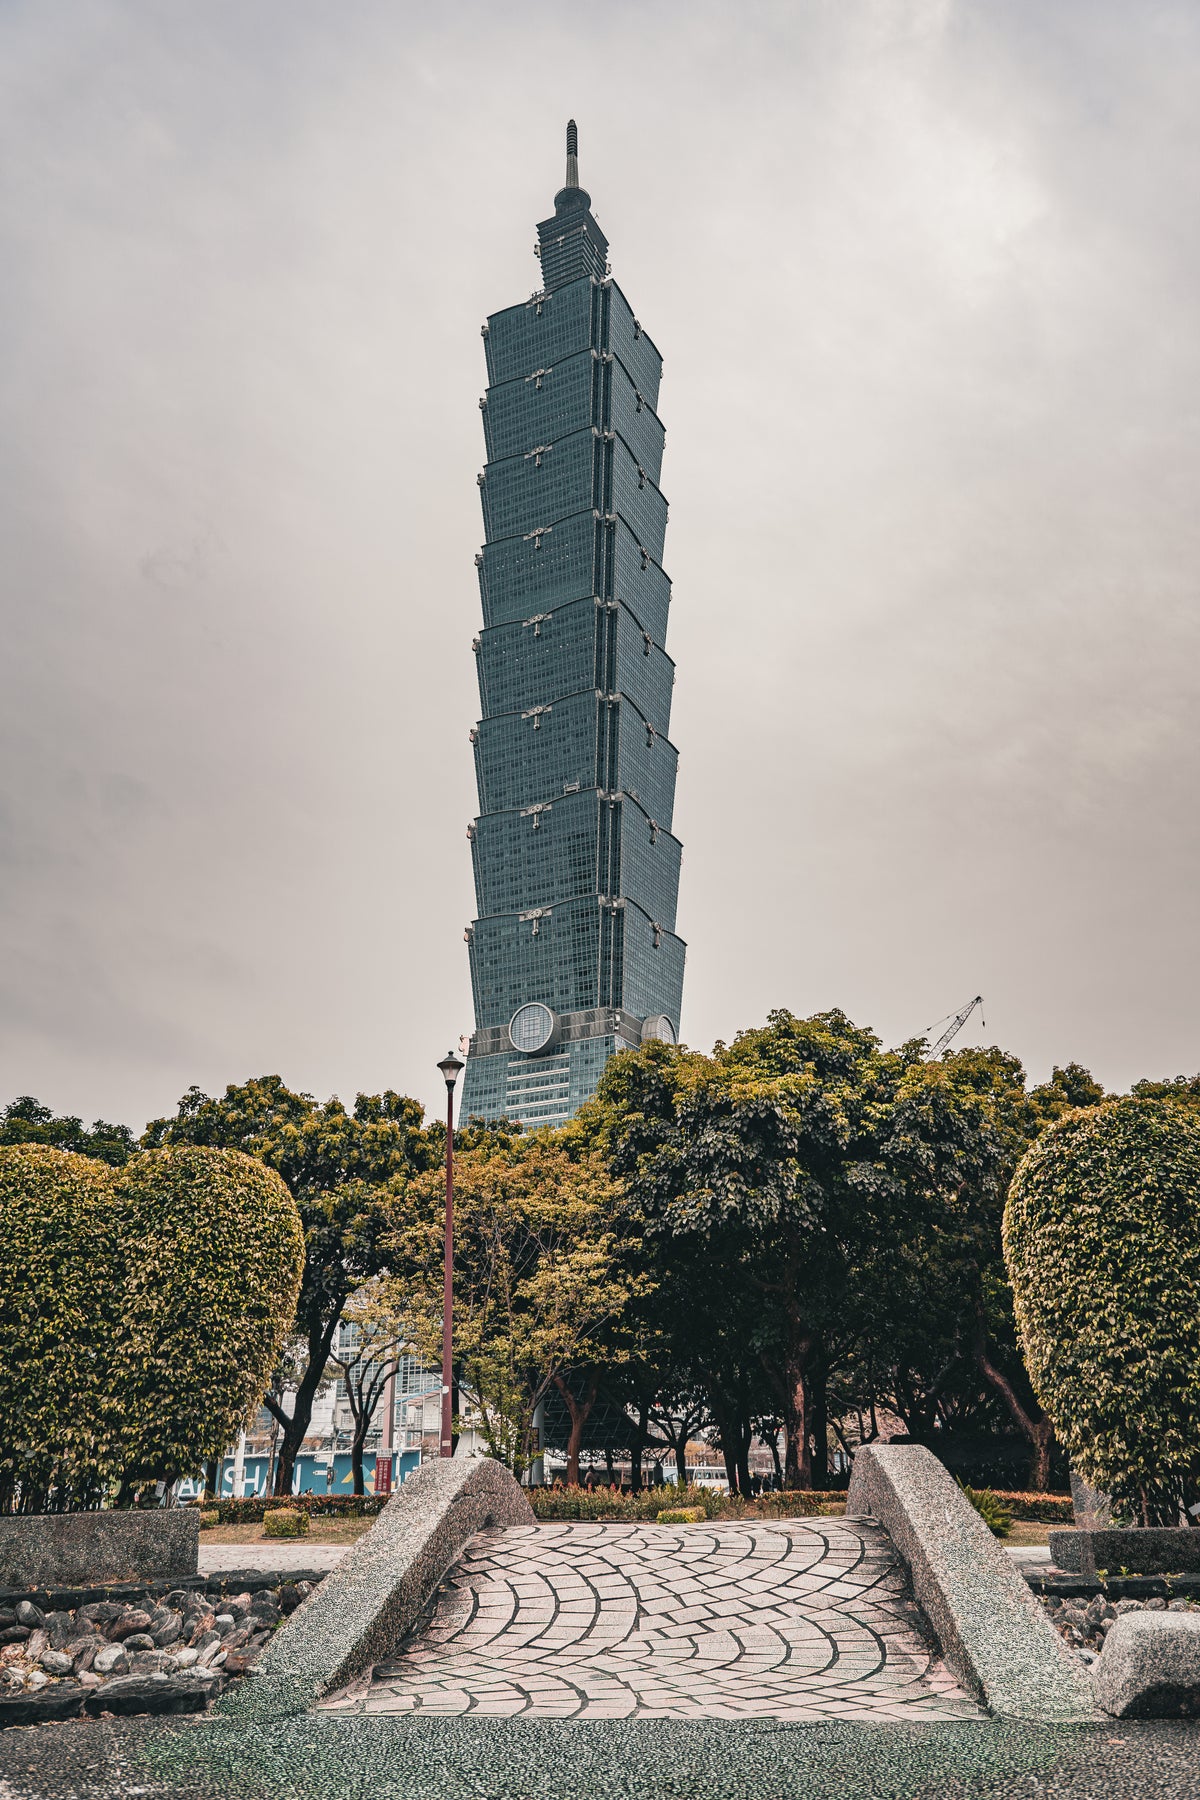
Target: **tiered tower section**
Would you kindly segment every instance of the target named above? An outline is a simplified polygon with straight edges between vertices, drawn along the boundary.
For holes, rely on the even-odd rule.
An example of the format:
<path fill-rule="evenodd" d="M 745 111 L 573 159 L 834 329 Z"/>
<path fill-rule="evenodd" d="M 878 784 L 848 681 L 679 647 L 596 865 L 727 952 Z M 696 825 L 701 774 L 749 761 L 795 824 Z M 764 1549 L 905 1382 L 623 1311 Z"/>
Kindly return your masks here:
<path fill-rule="evenodd" d="M 677 754 L 669 736 L 674 667 L 665 650 L 671 584 L 661 565 L 668 506 L 659 486 L 665 432 L 656 411 L 662 359 L 607 271 L 607 242 L 578 183 L 574 123 L 568 127 L 567 181 L 538 230 L 543 287 L 527 302 L 491 316 L 484 328 L 489 385 L 482 407 L 487 459 L 480 481 L 486 542 L 477 560 L 485 628 L 475 642 L 482 717 L 473 732 L 480 812 L 470 831 L 479 917 L 467 930 L 476 1016 L 463 1093 L 463 1116 L 520 1120 L 530 1125 L 562 1122 L 592 1093 L 613 1052 L 678 1030 L 685 948 L 675 931 L 681 848 L 672 831 Z"/>

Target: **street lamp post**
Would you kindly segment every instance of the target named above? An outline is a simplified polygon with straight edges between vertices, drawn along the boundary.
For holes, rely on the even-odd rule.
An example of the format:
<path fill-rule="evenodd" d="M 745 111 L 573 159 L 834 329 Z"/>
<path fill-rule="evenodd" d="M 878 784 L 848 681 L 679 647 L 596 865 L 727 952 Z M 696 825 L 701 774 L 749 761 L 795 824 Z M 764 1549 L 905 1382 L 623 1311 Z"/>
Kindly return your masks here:
<path fill-rule="evenodd" d="M 453 1145 L 454 1093 L 457 1077 L 465 1065 L 451 1052 L 437 1065 L 445 1080 L 447 1094 L 445 1237 L 444 1246 L 444 1287 L 440 1455 L 447 1458 L 453 1455 L 452 1414 L 452 1291 L 453 1269 Z"/>

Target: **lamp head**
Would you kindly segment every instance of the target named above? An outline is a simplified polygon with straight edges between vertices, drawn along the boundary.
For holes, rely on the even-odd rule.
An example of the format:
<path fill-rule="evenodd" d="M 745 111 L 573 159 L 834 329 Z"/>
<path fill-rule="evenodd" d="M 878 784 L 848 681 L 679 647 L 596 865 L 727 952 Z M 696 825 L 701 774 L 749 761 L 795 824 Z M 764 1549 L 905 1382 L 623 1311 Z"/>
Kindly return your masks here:
<path fill-rule="evenodd" d="M 459 1074 L 464 1066 L 463 1062 L 451 1051 L 437 1065 L 444 1078 L 448 1091 L 453 1091 Z"/>

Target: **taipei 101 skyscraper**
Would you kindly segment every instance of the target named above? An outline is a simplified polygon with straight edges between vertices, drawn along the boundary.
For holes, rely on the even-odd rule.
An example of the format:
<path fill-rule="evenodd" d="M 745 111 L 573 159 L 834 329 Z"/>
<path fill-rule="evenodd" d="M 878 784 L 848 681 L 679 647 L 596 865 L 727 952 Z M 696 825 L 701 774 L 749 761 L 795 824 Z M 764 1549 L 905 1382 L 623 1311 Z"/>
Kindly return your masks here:
<path fill-rule="evenodd" d="M 478 917 L 467 930 L 476 1020 L 466 1067 L 462 1115 L 548 1125 L 563 1122 L 592 1094 L 611 1055 L 653 1037 L 675 1040 L 679 1023 L 685 947 L 675 930 L 681 847 L 672 830 L 677 754 L 669 736 L 674 666 L 665 649 L 671 585 L 662 565 L 668 506 L 659 486 L 664 440 L 657 404 L 662 358 L 609 273 L 607 243 L 579 181 L 575 121 L 567 127 L 566 180 L 538 231 L 541 284 L 529 300 L 492 315 L 483 327 L 489 384 L 482 406 L 487 462 L 479 479 L 486 541 L 477 559 L 484 628 L 475 640 L 481 716 L 473 733 L 480 813 L 470 828 Z"/>

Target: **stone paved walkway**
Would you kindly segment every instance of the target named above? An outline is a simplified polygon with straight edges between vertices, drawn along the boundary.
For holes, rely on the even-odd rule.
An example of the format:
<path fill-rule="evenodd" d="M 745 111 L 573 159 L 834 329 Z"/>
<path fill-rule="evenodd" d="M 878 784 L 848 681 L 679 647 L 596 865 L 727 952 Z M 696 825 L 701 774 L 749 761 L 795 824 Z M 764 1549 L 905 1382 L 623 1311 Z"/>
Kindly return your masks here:
<path fill-rule="evenodd" d="M 206 1543 L 202 1537 L 198 1555 L 198 1573 L 208 1575 L 234 1570 L 287 1571 L 331 1570 L 350 1548 L 350 1544 L 310 1544 L 305 1538 L 294 1542 L 272 1540 L 248 1544 Z"/>
<path fill-rule="evenodd" d="M 677 1528 L 583 1523 L 492 1529 L 477 1536 L 444 1580 L 424 1623 L 374 1673 L 324 1704 L 339 1712 L 576 1718 L 739 1719 L 983 1719 L 986 1715 L 959 1689 L 931 1647 L 902 1567 L 882 1530 L 861 1520 L 817 1519 Z"/>

